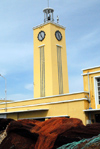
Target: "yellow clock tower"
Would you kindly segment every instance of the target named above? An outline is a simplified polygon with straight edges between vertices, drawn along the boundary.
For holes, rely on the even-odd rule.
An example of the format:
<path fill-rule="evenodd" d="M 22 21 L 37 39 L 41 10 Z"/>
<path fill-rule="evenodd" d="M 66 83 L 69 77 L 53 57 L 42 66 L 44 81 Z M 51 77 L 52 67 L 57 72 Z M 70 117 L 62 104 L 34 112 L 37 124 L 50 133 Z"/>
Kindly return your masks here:
<path fill-rule="evenodd" d="M 65 27 L 59 25 L 59 19 L 57 19 L 57 23 L 54 22 L 54 19 L 53 14 L 54 10 L 53 9 L 48 7 L 49 8 L 47 8 L 43 10 L 44 14 L 44 23 L 33 28 L 34 34 L 34 98 L 57 95 L 62 94 L 69 93 L 68 78 L 67 62 L 66 53 L 66 48 L 65 31 Z"/>

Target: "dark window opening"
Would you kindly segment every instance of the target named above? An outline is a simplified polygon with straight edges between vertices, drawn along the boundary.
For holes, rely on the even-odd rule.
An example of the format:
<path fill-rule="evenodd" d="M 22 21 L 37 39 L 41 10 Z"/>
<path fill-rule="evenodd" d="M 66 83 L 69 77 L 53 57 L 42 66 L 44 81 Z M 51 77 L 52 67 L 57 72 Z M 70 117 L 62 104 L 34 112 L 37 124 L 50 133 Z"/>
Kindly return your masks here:
<path fill-rule="evenodd" d="M 96 123 L 100 123 L 100 114 L 95 114 L 95 119 Z"/>

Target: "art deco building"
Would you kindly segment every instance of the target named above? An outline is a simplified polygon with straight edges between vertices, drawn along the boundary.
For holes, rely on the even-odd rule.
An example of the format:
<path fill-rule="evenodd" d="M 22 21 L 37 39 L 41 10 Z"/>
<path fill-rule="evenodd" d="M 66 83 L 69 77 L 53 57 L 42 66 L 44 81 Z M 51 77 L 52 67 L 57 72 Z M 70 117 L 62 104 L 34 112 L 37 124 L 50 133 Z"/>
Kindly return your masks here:
<path fill-rule="evenodd" d="M 65 29 L 66 28 L 59 24 L 59 20 L 57 17 L 57 23 L 55 23 L 53 14 L 54 10 L 51 8 L 47 8 L 43 10 L 44 14 L 44 20 L 43 24 L 41 24 L 33 28 L 34 42 L 33 40 L 34 48 L 34 98 L 32 99 L 25 100 L 12 102 L 10 101 L 5 104 L 5 102 L 1 102 L 0 105 L 0 117 L 3 118 L 12 118 L 17 120 L 20 119 L 37 119 L 42 121 L 53 117 L 71 117 L 78 118 L 82 120 L 84 124 L 98 122 L 100 123 L 100 66 L 83 69 L 83 73 L 84 91 L 75 93 L 69 93 L 68 76 L 67 59 L 66 48 Z"/>

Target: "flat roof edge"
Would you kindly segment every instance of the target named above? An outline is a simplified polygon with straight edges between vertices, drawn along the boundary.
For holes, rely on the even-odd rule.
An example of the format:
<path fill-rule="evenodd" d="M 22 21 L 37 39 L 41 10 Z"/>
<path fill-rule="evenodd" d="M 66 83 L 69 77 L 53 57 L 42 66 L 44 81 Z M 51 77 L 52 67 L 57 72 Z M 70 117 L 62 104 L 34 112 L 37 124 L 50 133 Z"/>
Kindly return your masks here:
<path fill-rule="evenodd" d="M 18 111 L 6 112 L 0 113 L 0 115 L 5 114 L 16 113 L 29 112 L 42 111 L 48 111 L 50 109 L 45 108 L 47 109 L 40 109 L 28 110 Z"/>
<path fill-rule="evenodd" d="M 65 29 L 67 28 L 63 26 L 58 24 L 59 23 L 56 23 L 52 21 L 48 21 L 48 22 L 38 25 L 37 26 L 32 28 L 34 30 L 45 25 L 50 23 L 55 25 L 64 29 Z"/>
<path fill-rule="evenodd" d="M 86 112 L 89 112 L 100 111 L 100 109 L 87 109 L 82 111 Z"/>
<path fill-rule="evenodd" d="M 99 68 L 100 66 L 95 66 L 93 67 L 92 67 L 81 69 L 82 71 L 95 68 Z"/>
<path fill-rule="evenodd" d="M 76 92 L 63 94 L 50 96 L 43 97 L 35 98 L 28 99 L 16 101 L 10 102 L 6 102 L 8 103 L 13 103 L 26 101 L 33 100 L 37 100 L 46 98 L 50 98 L 63 96 L 77 94 L 85 93 L 89 94 L 89 92 L 85 91 L 79 91 L 81 92 Z M 5 104 L 5 102 L 3 103 L 0 104 Z"/>

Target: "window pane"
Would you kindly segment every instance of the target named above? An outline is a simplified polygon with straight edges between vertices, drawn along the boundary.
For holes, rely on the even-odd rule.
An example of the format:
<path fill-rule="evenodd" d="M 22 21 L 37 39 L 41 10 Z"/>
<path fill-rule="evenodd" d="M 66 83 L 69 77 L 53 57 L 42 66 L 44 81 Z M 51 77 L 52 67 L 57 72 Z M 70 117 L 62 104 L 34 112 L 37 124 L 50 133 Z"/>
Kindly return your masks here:
<path fill-rule="evenodd" d="M 100 83 L 98 83 L 98 86 L 100 86 Z"/>
<path fill-rule="evenodd" d="M 97 78 L 97 81 L 100 82 L 100 78 Z"/>

